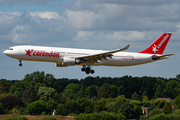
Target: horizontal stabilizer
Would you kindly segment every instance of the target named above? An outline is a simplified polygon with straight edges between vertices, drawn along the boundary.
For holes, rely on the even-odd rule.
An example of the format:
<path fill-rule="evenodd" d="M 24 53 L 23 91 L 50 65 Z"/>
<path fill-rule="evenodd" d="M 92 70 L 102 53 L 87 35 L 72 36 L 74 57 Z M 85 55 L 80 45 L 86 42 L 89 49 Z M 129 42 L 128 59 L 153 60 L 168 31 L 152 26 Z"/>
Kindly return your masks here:
<path fill-rule="evenodd" d="M 170 56 L 175 55 L 173 54 L 166 54 L 168 55 L 156 56 L 158 55 L 153 55 L 152 58 L 153 60 L 157 60 L 161 58 L 163 59 L 164 57 L 164 59 Z"/>

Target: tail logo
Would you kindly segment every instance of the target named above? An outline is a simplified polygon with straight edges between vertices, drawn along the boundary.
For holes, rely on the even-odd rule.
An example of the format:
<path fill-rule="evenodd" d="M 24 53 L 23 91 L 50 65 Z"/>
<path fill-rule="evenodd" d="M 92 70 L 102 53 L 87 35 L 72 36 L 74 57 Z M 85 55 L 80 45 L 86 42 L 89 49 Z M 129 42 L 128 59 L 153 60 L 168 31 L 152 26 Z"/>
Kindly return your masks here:
<path fill-rule="evenodd" d="M 155 54 L 158 50 L 156 45 L 154 43 L 154 46 L 152 50 Z"/>
<path fill-rule="evenodd" d="M 157 47 L 154 43 L 154 47 L 152 47 L 152 51 L 155 53 L 160 49 L 163 44 L 167 39 L 169 36 L 169 34 L 167 34 L 159 44 Z"/>

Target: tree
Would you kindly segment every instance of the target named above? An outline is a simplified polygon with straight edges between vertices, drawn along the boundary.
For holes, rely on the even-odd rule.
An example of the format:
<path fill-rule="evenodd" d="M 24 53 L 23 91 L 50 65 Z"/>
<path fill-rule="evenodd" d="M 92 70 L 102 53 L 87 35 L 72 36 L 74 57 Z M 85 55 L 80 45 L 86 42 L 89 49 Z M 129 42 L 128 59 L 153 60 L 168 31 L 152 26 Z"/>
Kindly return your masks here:
<path fill-rule="evenodd" d="M 172 110 L 171 106 L 169 102 L 166 102 L 163 108 L 163 111 L 167 114 L 172 112 Z"/>
<path fill-rule="evenodd" d="M 2 104 L 0 102 L 0 114 L 3 114 L 4 112 L 4 108 Z"/>
<path fill-rule="evenodd" d="M 154 98 L 158 98 L 163 97 L 163 91 L 161 87 L 161 85 L 159 85 L 156 90 Z"/>
<path fill-rule="evenodd" d="M 106 105 L 108 101 L 108 99 L 100 98 L 102 99 L 94 101 L 94 111 L 93 112 L 107 111 Z"/>
<path fill-rule="evenodd" d="M 180 74 L 179 74 L 176 76 L 177 80 L 180 80 Z"/>
<path fill-rule="evenodd" d="M 58 96 L 58 94 L 56 90 L 56 89 L 48 87 L 40 87 L 37 94 L 38 95 L 40 100 L 46 100 L 44 101 L 53 100 L 57 100 Z"/>
<path fill-rule="evenodd" d="M 34 87 L 36 86 L 31 86 L 23 92 L 22 96 L 22 100 L 25 102 L 30 103 L 35 101 L 36 99 L 37 101 L 37 97 L 36 93 L 37 95 L 35 88 Z"/>
<path fill-rule="evenodd" d="M 100 89 L 98 93 L 98 98 L 114 98 L 115 96 L 115 94 L 113 90 L 111 89 L 109 84 L 104 83 L 104 84 Z"/>
<path fill-rule="evenodd" d="M 126 119 L 130 119 L 138 117 L 139 113 L 136 113 L 136 109 L 135 111 L 136 107 L 135 109 L 132 103 L 131 104 L 129 100 L 123 97 L 122 97 L 118 98 L 118 100 L 114 103 L 113 108 L 113 112 L 118 113 L 122 113 L 125 117 L 126 115 Z"/>
<path fill-rule="evenodd" d="M 149 112 L 155 108 L 156 108 L 156 106 L 153 102 L 149 104 L 148 108 L 148 112 Z"/>
<path fill-rule="evenodd" d="M 134 100 L 139 100 L 139 96 L 135 91 L 134 94 L 133 94 L 131 99 Z"/>
<path fill-rule="evenodd" d="M 159 109 L 163 109 L 164 106 L 166 101 L 164 100 L 157 100 L 156 99 L 155 104 Z"/>
<path fill-rule="evenodd" d="M 6 80 L 5 79 L 1 79 L 0 82 L 0 94 L 3 93 L 7 93 L 9 88 L 8 89 L 8 84 Z"/>
<path fill-rule="evenodd" d="M 175 99 L 176 104 L 178 105 L 178 110 L 180 107 L 180 93 Z"/>
<path fill-rule="evenodd" d="M 76 100 L 78 107 L 80 113 L 87 113 L 85 114 L 89 113 L 92 113 L 93 111 L 93 106 L 94 108 L 93 104 L 94 105 L 92 100 L 84 98 L 79 98 L 78 100 L 77 98 L 77 102 Z"/>
<path fill-rule="evenodd" d="M 173 99 L 178 96 L 179 93 L 180 95 L 180 83 L 179 83 L 175 80 L 171 80 L 167 82 L 166 85 L 165 92 L 168 98 L 169 97 Z"/>
<path fill-rule="evenodd" d="M 95 86 L 91 86 L 89 92 L 90 99 L 92 97 L 98 96 L 97 95 L 96 87 Z"/>
<path fill-rule="evenodd" d="M 65 100 L 65 98 L 69 98 L 70 100 L 75 99 L 79 98 L 78 97 L 78 90 L 80 89 L 79 86 L 79 85 L 72 83 L 68 85 L 67 85 L 64 90 L 62 94 L 62 96 Z"/>
<path fill-rule="evenodd" d="M 4 109 L 9 110 L 16 106 L 20 106 L 25 107 L 25 103 L 21 100 L 23 99 L 13 96 L 9 96 L 2 98 L 0 101 L 1 105 L 2 104 L 4 108 Z"/>
<path fill-rule="evenodd" d="M 135 112 L 133 104 L 129 102 L 124 102 L 126 103 L 120 105 L 122 106 L 118 109 L 118 113 L 122 113 L 125 117 L 126 115 L 126 119 L 132 119 L 138 117 L 134 115 L 137 115 Z"/>
<path fill-rule="evenodd" d="M 147 96 L 144 96 L 143 101 L 148 101 L 149 100 Z"/>

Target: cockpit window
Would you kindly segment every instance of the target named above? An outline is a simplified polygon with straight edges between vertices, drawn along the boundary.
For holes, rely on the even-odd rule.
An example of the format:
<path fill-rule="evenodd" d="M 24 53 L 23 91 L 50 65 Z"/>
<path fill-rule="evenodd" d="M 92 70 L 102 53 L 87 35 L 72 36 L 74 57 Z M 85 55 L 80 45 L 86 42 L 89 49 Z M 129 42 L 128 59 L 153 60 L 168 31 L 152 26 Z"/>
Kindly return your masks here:
<path fill-rule="evenodd" d="M 9 50 L 13 50 L 13 48 L 9 48 Z"/>

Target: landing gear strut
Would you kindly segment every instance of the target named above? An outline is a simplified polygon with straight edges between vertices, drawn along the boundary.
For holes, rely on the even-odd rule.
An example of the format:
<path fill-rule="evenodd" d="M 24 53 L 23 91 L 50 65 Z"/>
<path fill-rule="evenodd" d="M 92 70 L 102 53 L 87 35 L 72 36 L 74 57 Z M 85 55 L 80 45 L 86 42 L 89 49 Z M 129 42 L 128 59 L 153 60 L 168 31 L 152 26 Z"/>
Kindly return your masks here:
<path fill-rule="evenodd" d="M 87 66 L 83 66 L 83 68 L 81 68 L 81 71 L 86 73 L 87 74 L 91 73 L 92 74 L 96 71 L 92 70 L 90 66 L 85 67 Z"/>
<path fill-rule="evenodd" d="M 22 62 L 23 61 L 19 60 L 20 64 L 19 62 L 19 66 L 22 66 Z"/>

